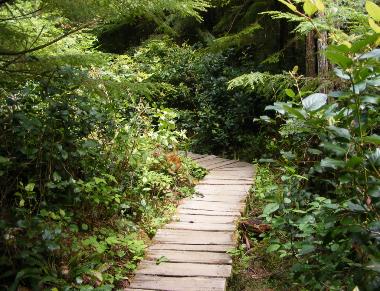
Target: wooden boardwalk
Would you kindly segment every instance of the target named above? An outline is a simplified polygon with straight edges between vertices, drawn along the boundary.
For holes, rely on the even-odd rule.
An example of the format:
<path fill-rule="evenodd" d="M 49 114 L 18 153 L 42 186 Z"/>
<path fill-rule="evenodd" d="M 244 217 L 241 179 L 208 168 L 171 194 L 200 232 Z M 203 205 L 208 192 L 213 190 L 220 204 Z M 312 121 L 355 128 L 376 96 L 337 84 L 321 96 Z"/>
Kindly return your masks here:
<path fill-rule="evenodd" d="M 235 246 L 235 234 L 236 222 L 244 208 L 244 201 L 253 181 L 254 170 L 252 165 L 248 163 L 225 159 L 210 155 L 201 155 L 189 153 L 188 155 L 199 164 L 209 170 L 209 174 L 196 186 L 197 195 L 192 198 L 184 199 L 178 208 L 177 214 L 173 219 L 173 221 L 157 232 L 152 245 L 148 249 L 146 258 L 140 264 L 130 286 L 125 290 L 155 290 L 182 291 L 186 290 L 197 291 L 206 291 L 210 290 L 221 291 L 226 290 L 226 282 L 231 273 L 232 260 L 226 251 Z"/>

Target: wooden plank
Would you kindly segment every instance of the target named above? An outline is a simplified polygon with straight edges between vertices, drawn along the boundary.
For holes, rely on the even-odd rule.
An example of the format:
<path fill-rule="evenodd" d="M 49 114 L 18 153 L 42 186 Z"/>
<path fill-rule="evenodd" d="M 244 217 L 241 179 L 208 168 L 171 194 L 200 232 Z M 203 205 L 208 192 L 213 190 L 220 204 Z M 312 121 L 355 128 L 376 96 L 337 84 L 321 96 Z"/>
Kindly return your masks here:
<path fill-rule="evenodd" d="M 204 223 L 227 223 L 234 224 L 237 219 L 235 216 L 230 216 L 224 215 L 226 216 L 208 215 L 195 215 L 181 214 L 177 216 L 178 218 L 177 222 L 181 222 Z"/>
<path fill-rule="evenodd" d="M 153 241 L 164 243 L 168 243 L 199 244 L 210 245 L 217 244 L 234 244 L 233 233 L 231 232 L 216 232 L 200 231 L 184 230 L 180 230 L 161 229 L 157 233 Z"/>
<path fill-rule="evenodd" d="M 180 209 L 177 211 L 177 215 L 173 217 L 172 221 L 179 221 L 179 216 L 182 215 L 193 215 L 216 216 L 228 216 L 237 217 L 241 216 L 241 212 L 239 211 L 228 211 L 230 212 L 222 211 L 203 210 L 195 209 Z"/>
<path fill-rule="evenodd" d="M 253 165 L 249 163 L 245 162 L 237 161 L 237 162 L 230 166 L 226 166 L 223 168 L 253 168 Z"/>
<path fill-rule="evenodd" d="M 231 245 L 208 245 L 186 244 L 179 244 L 161 243 L 157 243 L 159 244 L 154 244 L 150 246 L 148 250 L 184 250 L 188 251 L 209 252 L 217 252 L 224 253 L 229 250 L 233 248 L 233 246 Z"/>
<path fill-rule="evenodd" d="M 201 291 L 212 290 L 225 291 L 226 285 L 226 278 L 231 274 L 231 258 L 226 254 L 227 250 L 232 249 L 235 244 L 235 223 L 241 215 L 240 211 L 244 206 L 245 198 L 253 182 L 254 166 L 244 162 L 225 159 L 211 155 L 187 154 L 202 166 L 211 171 L 195 189 L 198 193 L 191 199 L 185 199 L 178 208 L 177 213 L 172 222 L 166 225 L 164 229 L 159 230 L 154 238 L 153 245 L 149 247 L 146 260 L 141 263 L 131 286 L 128 290 L 161 290 L 172 291 L 181 290 Z M 156 261 L 164 256 L 168 260 L 157 265 Z"/>
<path fill-rule="evenodd" d="M 163 228 L 168 229 L 176 229 L 185 230 L 204 231 L 234 231 L 235 229 L 235 225 L 231 224 L 221 223 L 199 223 L 179 222 L 173 222 L 168 224 Z"/>
<path fill-rule="evenodd" d="M 238 180 L 238 181 L 242 180 L 243 181 L 250 181 L 252 184 L 253 180 L 253 177 L 242 177 L 238 174 L 234 175 L 229 175 L 223 174 L 225 175 L 218 174 L 214 174 L 211 172 L 212 173 L 208 175 L 203 179 L 200 181 L 211 180 L 219 180 L 234 181 Z"/>
<path fill-rule="evenodd" d="M 187 152 L 187 157 L 188 157 L 194 160 L 206 157 L 207 155 L 202 154 L 198 154 L 190 152 Z"/>
<path fill-rule="evenodd" d="M 206 156 L 196 160 L 196 163 L 200 163 L 211 160 L 217 159 L 219 157 L 212 155 L 208 155 Z"/>
<path fill-rule="evenodd" d="M 224 211 L 228 212 L 233 211 L 231 212 L 241 211 L 242 209 L 242 204 L 238 203 L 217 202 L 201 201 L 187 201 L 187 202 L 179 206 L 178 209 L 190 209 L 199 210 L 220 211 Z"/>
<path fill-rule="evenodd" d="M 174 262 L 178 263 L 178 262 L 210 264 L 231 264 L 232 260 L 230 256 L 225 253 L 209 252 L 205 252 L 173 250 L 149 250 L 146 259 L 156 262 L 160 259 L 164 258 L 163 259 L 168 262 Z"/>
<path fill-rule="evenodd" d="M 213 279 L 202 277 L 184 277 L 180 278 L 151 276 L 147 275 L 137 275 L 134 279 L 130 287 L 125 290 L 143 289 L 143 290 L 172 291 L 225 291 L 226 285 L 226 278 L 211 278 Z"/>
<path fill-rule="evenodd" d="M 236 180 L 230 180 L 220 179 L 206 178 L 208 179 L 204 179 L 197 185 L 251 185 L 253 181 L 249 180 L 242 180 L 244 179 Z"/>
<path fill-rule="evenodd" d="M 239 172 L 244 173 L 252 173 L 254 172 L 254 168 L 253 170 L 252 166 L 246 167 L 232 167 L 224 166 L 226 167 L 221 167 L 217 169 L 212 170 L 214 171 L 218 171 L 229 172 L 235 173 Z"/>
<path fill-rule="evenodd" d="M 237 203 L 242 203 L 245 201 L 246 197 L 246 195 L 228 195 L 224 194 L 216 195 L 209 194 L 205 194 L 203 195 L 198 195 L 193 197 L 192 201 L 203 201 L 218 202 Z"/>
<path fill-rule="evenodd" d="M 173 277 L 217 277 L 226 278 L 230 276 L 231 270 L 231 265 L 215 265 L 211 264 L 189 263 L 177 263 L 163 262 L 157 265 L 156 262 L 148 261 L 142 261 L 139 266 L 137 273 L 139 274 L 164 276 Z"/>
<path fill-rule="evenodd" d="M 207 159 L 199 160 L 197 162 L 198 164 L 202 164 L 202 166 L 206 166 L 211 165 L 216 163 L 227 162 L 233 163 L 233 161 L 217 157 L 215 157 L 211 159 Z"/>
<path fill-rule="evenodd" d="M 250 185 L 197 185 L 195 188 L 196 191 L 209 190 L 216 192 L 220 192 L 222 191 L 226 192 L 235 191 L 244 191 L 248 192 L 251 187 Z"/>
<path fill-rule="evenodd" d="M 198 162 L 198 164 L 207 169 L 210 170 L 218 168 L 229 165 L 234 164 L 235 162 L 230 160 L 220 159 L 211 159 L 213 160 L 209 160 L 202 162 Z"/>

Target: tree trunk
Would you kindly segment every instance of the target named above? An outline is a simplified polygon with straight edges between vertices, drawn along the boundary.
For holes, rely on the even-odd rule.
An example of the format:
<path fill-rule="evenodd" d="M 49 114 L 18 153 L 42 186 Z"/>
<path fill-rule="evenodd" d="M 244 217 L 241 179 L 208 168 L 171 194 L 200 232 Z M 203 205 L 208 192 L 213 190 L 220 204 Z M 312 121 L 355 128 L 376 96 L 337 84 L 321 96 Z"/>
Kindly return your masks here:
<path fill-rule="evenodd" d="M 316 50 L 315 33 L 316 32 L 312 31 L 310 32 L 309 32 L 306 38 L 306 76 L 309 77 L 315 77 L 317 72 L 316 69 Z"/>
<path fill-rule="evenodd" d="M 327 47 L 328 45 L 328 36 L 327 32 L 321 32 L 320 36 L 318 40 L 318 73 L 319 77 L 323 78 L 327 77 L 327 76 L 329 72 L 329 65 L 328 61 L 326 57 L 323 53 Z"/>

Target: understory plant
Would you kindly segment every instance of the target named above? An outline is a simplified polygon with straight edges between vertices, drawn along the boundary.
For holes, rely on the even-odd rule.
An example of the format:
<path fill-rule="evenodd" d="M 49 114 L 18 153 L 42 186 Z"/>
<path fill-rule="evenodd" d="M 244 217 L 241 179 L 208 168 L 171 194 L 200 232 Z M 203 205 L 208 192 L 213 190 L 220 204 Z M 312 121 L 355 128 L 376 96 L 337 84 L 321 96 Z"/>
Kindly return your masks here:
<path fill-rule="evenodd" d="M 312 290 L 351 290 L 355 288 L 362 290 L 378 290 L 380 286 L 380 220 L 380 175 L 379 96 L 380 51 L 378 47 L 379 36 L 376 22 L 380 20 L 380 7 L 367 0 L 368 20 L 372 28 L 356 36 L 353 40 L 337 42 L 328 46 L 324 53 L 333 66 L 338 85 L 337 90 L 326 93 L 318 93 L 310 94 L 301 90 L 294 92 L 288 89 L 288 95 L 293 99 L 288 102 L 277 102 L 266 108 L 276 112 L 275 118 L 262 118 L 267 122 L 280 124 L 280 138 L 278 142 L 282 157 L 272 162 L 279 172 L 280 191 L 268 192 L 264 199 L 267 203 L 261 216 L 273 229 L 265 236 L 271 240 L 267 252 L 276 253 L 284 260 L 289 257 L 295 259 L 291 271 L 295 286 Z M 320 1 L 304 1 L 305 5 L 323 3 Z M 280 1 L 289 5 L 290 1 Z M 297 9 L 294 5 L 291 10 Z"/>

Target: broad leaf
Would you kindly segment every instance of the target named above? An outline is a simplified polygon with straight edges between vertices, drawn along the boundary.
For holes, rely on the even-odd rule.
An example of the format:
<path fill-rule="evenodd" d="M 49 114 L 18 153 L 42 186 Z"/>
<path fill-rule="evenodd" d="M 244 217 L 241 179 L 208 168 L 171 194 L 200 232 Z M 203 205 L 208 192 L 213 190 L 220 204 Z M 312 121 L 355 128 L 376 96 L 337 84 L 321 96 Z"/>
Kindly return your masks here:
<path fill-rule="evenodd" d="M 313 111 L 317 110 L 323 106 L 327 103 L 328 96 L 326 94 L 320 93 L 315 93 L 303 99 L 302 102 L 304 108 L 309 111 Z"/>
<path fill-rule="evenodd" d="M 347 150 L 342 147 L 339 146 L 339 145 L 327 142 L 325 142 L 321 144 L 321 146 L 329 151 L 333 152 L 339 156 L 342 156 L 346 154 L 347 152 Z"/>
<path fill-rule="evenodd" d="M 342 79 L 346 80 L 350 80 L 350 76 L 347 74 L 342 70 L 338 68 L 334 68 L 334 71 L 336 75 Z"/>
<path fill-rule="evenodd" d="M 380 7 L 373 2 L 371 1 L 366 1 L 366 9 L 369 15 L 376 21 L 380 21 Z"/>
<path fill-rule="evenodd" d="M 375 144 L 380 145 L 380 136 L 375 134 L 373 135 L 364 137 L 363 140 L 366 142 Z"/>
<path fill-rule="evenodd" d="M 318 9 L 311 0 L 305 0 L 303 8 L 305 12 L 308 16 L 311 16 L 318 11 Z"/>
<path fill-rule="evenodd" d="M 270 203 L 266 205 L 263 211 L 264 216 L 265 215 L 269 215 L 278 210 L 279 208 L 279 204 L 277 203 Z"/>
<path fill-rule="evenodd" d="M 284 110 L 289 114 L 293 116 L 298 118 L 299 119 L 305 119 L 306 117 L 306 116 L 305 112 L 301 111 L 300 109 L 291 107 L 287 105 L 283 105 Z"/>
<path fill-rule="evenodd" d="M 322 160 L 321 159 L 320 166 L 326 168 L 330 168 L 334 169 L 343 168 L 345 166 L 345 162 L 343 161 L 330 158 L 326 158 Z"/>
<path fill-rule="evenodd" d="M 342 128 L 334 126 L 330 126 L 327 128 L 335 134 L 335 135 L 349 140 L 351 137 L 350 133 L 346 128 Z"/>
<path fill-rule="evenodd" d="M 365 59 L 374 58 L 380 58 L 380 49 L 375 49 L 371 51 L 362 55 L 360 58 L 361 60 Z"/>
<path fill-rule="evenodd" d="M 328 59 L 333 63 L 338 65 L 342 68 L 345 69 L 349 68 L 352 64 L 353 63 L 352 59 L 345 55 L 346 52 L 338 51 L 336 46 L 334 47 L 330 46 L 326 51 L 325 54 Z"/>

